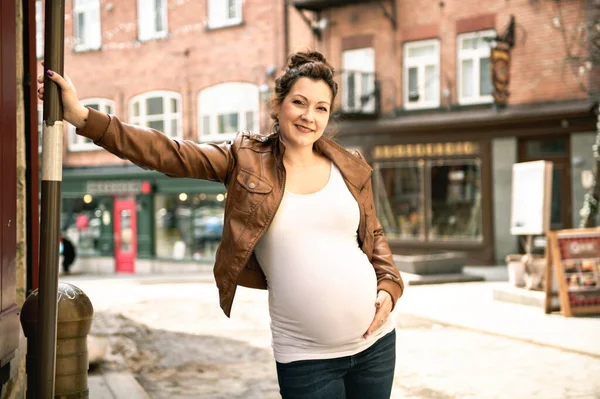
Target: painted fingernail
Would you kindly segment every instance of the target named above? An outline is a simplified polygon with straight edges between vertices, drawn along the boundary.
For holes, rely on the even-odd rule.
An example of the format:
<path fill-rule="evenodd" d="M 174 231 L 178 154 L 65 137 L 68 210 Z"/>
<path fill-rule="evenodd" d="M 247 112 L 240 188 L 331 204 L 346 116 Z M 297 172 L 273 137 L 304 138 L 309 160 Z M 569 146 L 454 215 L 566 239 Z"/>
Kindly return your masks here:
<path fill-rule="evenodd" d="M 52 76 L 53 74 L 54 73 L 50 70 L 47 70 L 46 73 L 48 76 Z"/>
<path fill-rule="evenodd" d="M 380 306 L 380 302 L 378 300 L 376 303 L 377 308 L 378 307 Z"/>

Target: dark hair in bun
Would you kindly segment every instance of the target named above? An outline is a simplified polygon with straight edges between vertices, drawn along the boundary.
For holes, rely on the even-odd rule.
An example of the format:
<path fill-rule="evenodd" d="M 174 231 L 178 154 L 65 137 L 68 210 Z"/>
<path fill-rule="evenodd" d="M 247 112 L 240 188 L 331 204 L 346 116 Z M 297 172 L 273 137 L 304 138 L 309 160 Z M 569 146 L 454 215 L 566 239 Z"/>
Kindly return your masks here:
<path fill-rule="evenodd" d="M 275 79 L 275 88 L 274 97 L 272 100 L 273 105 L 281 105 L 288 94 L 291 88 L 300 77 L 307 77 L 316 81 L 323 81 L 330 87 L 332 94 L 332 105 L 338 91 L 338 85 L 334 78 L 334 68 L 330 65 L 322 54 L 316 51 L 311 51 L 307 50 L 294 53 L 289 56 L 287 65 L 284 69 L 282 74 Z M 274 128 L 277 129 L 278 125 L 278 120 L 276 115 L 272 112 L 271 117 L 275 122 Z"/>

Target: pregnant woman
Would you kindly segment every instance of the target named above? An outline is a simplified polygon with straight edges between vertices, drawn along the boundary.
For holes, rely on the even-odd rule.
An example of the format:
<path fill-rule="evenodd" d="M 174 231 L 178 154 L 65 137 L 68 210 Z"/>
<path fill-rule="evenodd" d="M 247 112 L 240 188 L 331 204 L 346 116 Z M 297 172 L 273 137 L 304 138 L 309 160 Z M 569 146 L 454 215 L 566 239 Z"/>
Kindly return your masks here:
<path fill-rule="evenodd" d="M 228 189 L 222 238 L 216 256 L 214 272 L 222 309 L 229 317 L 237 285 L 268 290 L 273 347 L 282 398 L 325 399 L 382 399 L 390 397 L 395 363 L 395 323 L 390 313 L 403 292 L 403 282 L 393 262 L 391 251 L 375 213 L 370 168 L 358 152 L 349 152 L 322 134 L 329 123 L 338 87 L 334 79 L 334 70 L 319 52 L 300 52 L 291 55 L 283 72 L 276 80 L 272 117 L 274 121 L 273 131 L 268 136 L 242 131 L 231 143 L 207 144 L 172 139 L 158 131 L 124 123 L 114 116 L 80 106 L 73 83 L 52 71 L 46 71 L 47 78 L 58 84 L 61 89 L 65 120 L 75 126 L 78 134 L 89 138 L 103 148 L 144 168 L 159 171 L 170 176 L 204 179 L 223 183 Z M 38 96 L 43 100 L 44 88 L 41 84 Z"/>

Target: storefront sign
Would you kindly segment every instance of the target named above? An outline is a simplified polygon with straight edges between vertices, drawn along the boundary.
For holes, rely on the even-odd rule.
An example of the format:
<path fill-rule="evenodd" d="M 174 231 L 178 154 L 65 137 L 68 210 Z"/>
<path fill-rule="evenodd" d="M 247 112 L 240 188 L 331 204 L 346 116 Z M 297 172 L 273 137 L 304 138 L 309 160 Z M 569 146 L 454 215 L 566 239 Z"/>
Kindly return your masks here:
<path fill-rule="evenodd" d="M 425 144 L 407 144 L 379 146 L 373 148 L 372 155 L 374 159 L 406 158 L 421 157 L 434 157 L 455 156 L 474 155 L 479 153 L 479 147 L 478 143 L 466 141 L 468 142 L 427 143 Z"/>
<path fill-rule="evenodd" d="M 94 194 L 98 195 L 105 194 L 144 194 L 149 193 L 151 188 L 149 183 L 147 181 L 125 180 L 117 180 L 113 181 L 88 181 L 86 184 L 86 192 L 89 194 Z"/>

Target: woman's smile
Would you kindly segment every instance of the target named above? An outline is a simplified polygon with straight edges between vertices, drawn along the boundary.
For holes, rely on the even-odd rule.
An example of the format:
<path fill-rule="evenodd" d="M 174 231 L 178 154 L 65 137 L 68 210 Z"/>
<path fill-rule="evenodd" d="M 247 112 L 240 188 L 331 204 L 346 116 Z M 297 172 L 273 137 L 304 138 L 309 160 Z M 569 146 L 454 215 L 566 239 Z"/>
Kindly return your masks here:
<path fill-rule="evenodd" d="M 313 133 L 314 131 L 314 130 L 303 126 L 298 124 L 293 125 L 298 129 L 296 130 L 298 130 L 303 133 Z"/>

